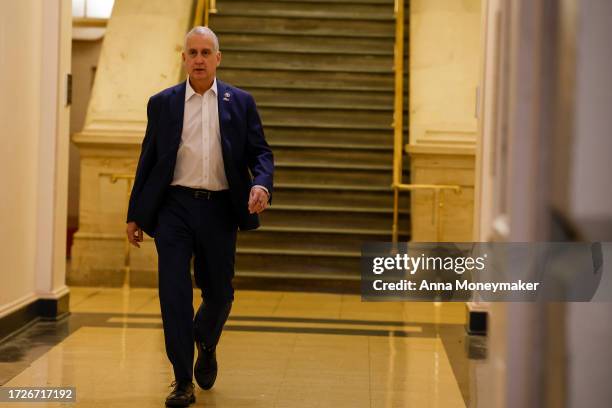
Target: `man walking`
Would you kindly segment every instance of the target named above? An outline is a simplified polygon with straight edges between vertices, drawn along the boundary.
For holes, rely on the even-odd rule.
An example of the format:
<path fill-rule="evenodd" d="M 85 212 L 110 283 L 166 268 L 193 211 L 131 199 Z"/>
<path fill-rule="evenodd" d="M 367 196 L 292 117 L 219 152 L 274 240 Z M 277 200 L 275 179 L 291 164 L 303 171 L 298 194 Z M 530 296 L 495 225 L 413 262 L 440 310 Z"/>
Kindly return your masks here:
<path fill-rule="evenodd" d="M 162 91 L 150 98 L 147 108 L 148 121 L 129 204 L 127 219 L 127 233 L 130 243 L 138 247 L 143 238 L 143 231 L 154 238 L 158 256 L 159 294 L 166 351 L 174 372 L 173 390 L 166 400 L 166 406 L 187 406 L 195 401 L 193 377 L 201 388 L 210 389 L 216 380 L 217 368 L 215 349 L 230 311 L 234 295 L 232 286 L 237 229 L 248 230 L 259 227 L 258 214 L 265 210 L 271 199 L 273 178 L 273 155 L 265 140 L 259 115 L 251 94 L 216 79 L 216 69 L 221 60 L 218 39 L 212 30 L 200 26 L 194 28 L 186 35 L 182 58 L 188 76 L 186 81 Z M 194 255 L 194 279 L 202 294 L 202 302 L 194 317 L 190 264 Z M 196 363 L 193 369 L 194 340 L 198 351 Z"/>

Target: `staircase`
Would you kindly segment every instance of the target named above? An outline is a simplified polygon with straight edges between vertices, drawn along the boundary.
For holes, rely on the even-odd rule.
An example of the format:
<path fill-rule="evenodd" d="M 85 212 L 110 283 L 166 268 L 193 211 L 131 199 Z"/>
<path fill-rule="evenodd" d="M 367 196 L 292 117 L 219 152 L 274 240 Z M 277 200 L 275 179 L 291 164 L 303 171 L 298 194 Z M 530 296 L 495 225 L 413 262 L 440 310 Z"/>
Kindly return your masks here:
<path fill-rule="evenodd" d="M 236 285 L 259 282 L 267 285 L 333 288 L 358 288 L 360 273 L 360 252 L 362 243 L 368 241 L 389 241 L 391 237 L 393 194 L 391 188 L 392 170 L 394 74 L 393 69 L 394 29 L 393 0 L 253 0 L 249 1 L 217 0 L 218 13 L 210 16 L 210 26 L 219 36 L 222 58 L 217 77 L 253 94 L 262 118 L 266 137 L 274 152 L 276 168 L 273 205 L 262 214 L 262 227 L 256 231 L 239 234 L 236 263 Z M 408 195 L 402 194 L 400 204 L 400 231 L 404 240 L 409 237 Z"/>

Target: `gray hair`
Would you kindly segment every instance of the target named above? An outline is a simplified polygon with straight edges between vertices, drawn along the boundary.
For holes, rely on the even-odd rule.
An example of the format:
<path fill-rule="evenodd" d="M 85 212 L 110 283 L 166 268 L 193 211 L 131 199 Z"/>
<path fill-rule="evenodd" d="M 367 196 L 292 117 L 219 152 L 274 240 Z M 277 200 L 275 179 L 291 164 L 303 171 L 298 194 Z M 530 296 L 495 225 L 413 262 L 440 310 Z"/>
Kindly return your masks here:
<path fill-rule="evenodd" d="M 198 35 L 210 37 L 213 41 L 213 47 L 215 52 L 219 51 L 219 43 L 218 39 L 216 35 L 210 28 L 203 26 L 196 26 L 189 31 L 185 36 L 184 41 L 184 49 L 186 52 L 187 46 L 187 38 L 193 35 Z"/>

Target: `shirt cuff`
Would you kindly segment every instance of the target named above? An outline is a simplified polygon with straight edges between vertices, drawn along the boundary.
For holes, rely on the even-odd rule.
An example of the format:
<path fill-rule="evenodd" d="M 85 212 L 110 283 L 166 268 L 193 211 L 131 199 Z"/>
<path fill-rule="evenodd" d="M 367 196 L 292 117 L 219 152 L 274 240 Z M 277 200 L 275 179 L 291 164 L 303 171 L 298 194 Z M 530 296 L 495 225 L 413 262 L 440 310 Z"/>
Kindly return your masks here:
<path fill-rule="evenodd" d="M 261 189 L 266 192 L 266 193 L 268 196 L 269 199 L 270 195 L 268 190 L 265 186 L 261 185 L 253 185 L 253 188 L 257 188 Z"/>

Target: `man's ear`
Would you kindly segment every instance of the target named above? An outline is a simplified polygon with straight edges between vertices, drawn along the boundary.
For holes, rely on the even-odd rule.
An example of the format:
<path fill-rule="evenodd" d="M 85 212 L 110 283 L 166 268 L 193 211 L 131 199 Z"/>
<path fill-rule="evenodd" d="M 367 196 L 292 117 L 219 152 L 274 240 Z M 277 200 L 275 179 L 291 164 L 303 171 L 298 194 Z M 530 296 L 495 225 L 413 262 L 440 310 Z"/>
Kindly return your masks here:
<path fill-rule="evenodd" d="M 217 56 L 217 61 L 216 66 L 218 67 L 220 65 L 221 61 L 221 53 L 219 50 Z"/>

